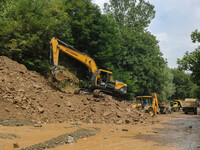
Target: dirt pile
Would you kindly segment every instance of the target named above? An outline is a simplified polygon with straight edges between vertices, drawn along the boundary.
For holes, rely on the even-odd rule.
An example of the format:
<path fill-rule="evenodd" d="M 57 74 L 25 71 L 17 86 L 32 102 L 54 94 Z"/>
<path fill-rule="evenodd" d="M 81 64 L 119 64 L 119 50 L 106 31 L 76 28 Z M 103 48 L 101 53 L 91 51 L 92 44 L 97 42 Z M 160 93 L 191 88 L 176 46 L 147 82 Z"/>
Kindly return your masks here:
<path fill-rule="evenodd" d="M 123 101 L 121 102 L 115 100 L 111 98 L 95 98 L 91 95 L 74 95 L 70 92 L 64 93 L 58 91 L 52 88 L 47 80 L 43 77 L 37 73 L 32 71 L 28 71 L 25 66 L 9 59 L 3 56 L 0 56 L 0 119 L 7 119 L 12 118 L 25 120 L 29 120 L 35 123 L 40 123 L 71 121 L 81 121 L 91 123 L 108 123 L 123 124 L 121 123 L 134 124 L 144 122 L 144 120 L 148 119 L 148 116 L 135 110 L 127 103 Z"/>

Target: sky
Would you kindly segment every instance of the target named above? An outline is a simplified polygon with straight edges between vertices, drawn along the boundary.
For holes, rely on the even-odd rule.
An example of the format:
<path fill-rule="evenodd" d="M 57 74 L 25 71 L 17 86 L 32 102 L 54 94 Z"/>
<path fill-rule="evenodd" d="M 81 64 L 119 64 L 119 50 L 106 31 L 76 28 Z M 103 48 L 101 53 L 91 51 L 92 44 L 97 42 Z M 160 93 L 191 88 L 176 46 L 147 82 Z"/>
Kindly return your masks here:
<path fill-rule="evenodd" d="M 197 43 L 193 43 L 192 44 L 190 35 L 195 29 L 199 29 L 200 31 L 200 0 L 148 0 L 151 4 L 155 6 L 155 9 L 156 13 L 155 17 L 152 21 L 147 29 L 154 35 L 156 36 L 159 43 L 160 49 L 163 54 L 163 57 L 167 59 L 168 63 L 169 68 L 175 68 L 178 66 L 177 63 L 177 58 L 182 59 L 186 51 L 190 52 L 197 48 L 198 44 Z M 103 4 L 109 2 L 109 0 L 92 0 L 93 3 L 95 3 L 100 6 L 101 10 L 103 8 Z"/>

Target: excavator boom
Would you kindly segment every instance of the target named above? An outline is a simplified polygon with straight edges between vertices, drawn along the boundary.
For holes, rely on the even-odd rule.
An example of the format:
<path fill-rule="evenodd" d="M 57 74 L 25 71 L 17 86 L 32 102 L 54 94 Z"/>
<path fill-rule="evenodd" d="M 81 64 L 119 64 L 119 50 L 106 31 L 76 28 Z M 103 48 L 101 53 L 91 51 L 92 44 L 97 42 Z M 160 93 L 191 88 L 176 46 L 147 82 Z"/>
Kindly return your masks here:
<path fill-rule="evenodd" d="M 60 50 L 67 54 L 68 55 L 79 61 L 87 66 L 90 71 L 90 72 L 94 73 L 97 69 L 97 66 L 94 60 L 87 55 L 81 52 L 67 44 L 58 39 L 54 37 L 51 39 L 51 43 L 53 52 L 53 61 L 54 65 L 58 66 L 59 52 Z M 63 44 L 63 45 L 59 44 L 59 42 Z M 63 46 L 64 44 L 66 46 Z"/>
<path fill-rule="evenodd" d="M 117 94 L 122 95 L 126 94 L 127 90 L 127 85 L 122 82 L 118 81 L 114 81 L 113 77 L 113 73 L 110 71 L 109 71 L 102 69 L 98 69 L 96 64 L 94 60 L 90 57 L 84 53 L 74 48 L 58 39 L 54 37 L 53 37 L 50 42 L 52 51 L 54 69 L 57 69 L 59 58 L 59 51 L 61 51 L 77 60 L 82 63 L 88 68 L 91 73 L 92 71 L 92 76 L 91 80 L 90 89 L 94 90 L 98 89 L 99 91 L 94 93 L 100 93 L 100 92 Z M 54 70 L 54 78 L 55 76 L 57 80 L 60 81 L 64 79 L 62 76 L 64 73 L 58 74 L 62 71 L 56 71 L 56 74 Z"/>

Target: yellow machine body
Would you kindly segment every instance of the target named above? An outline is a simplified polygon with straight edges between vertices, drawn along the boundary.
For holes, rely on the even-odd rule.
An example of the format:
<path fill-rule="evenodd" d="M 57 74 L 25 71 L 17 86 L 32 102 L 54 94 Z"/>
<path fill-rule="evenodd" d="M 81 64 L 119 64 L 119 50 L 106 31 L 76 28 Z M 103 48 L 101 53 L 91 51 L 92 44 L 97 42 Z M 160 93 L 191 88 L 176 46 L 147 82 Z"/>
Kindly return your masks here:
<path fill-rule="evenodd" d="M 136 99 L 137 102 L 135 104 L 134 103 L 132 107 L 133 107 L 139 110 L 142 110 L 147 113 L 151 116 L 153 117 L 154 116 L 160 111 L 158 104 L 158 101 L 156 93 L 152 93 L 154 94 L 151 96 L 137 96 Z"/>

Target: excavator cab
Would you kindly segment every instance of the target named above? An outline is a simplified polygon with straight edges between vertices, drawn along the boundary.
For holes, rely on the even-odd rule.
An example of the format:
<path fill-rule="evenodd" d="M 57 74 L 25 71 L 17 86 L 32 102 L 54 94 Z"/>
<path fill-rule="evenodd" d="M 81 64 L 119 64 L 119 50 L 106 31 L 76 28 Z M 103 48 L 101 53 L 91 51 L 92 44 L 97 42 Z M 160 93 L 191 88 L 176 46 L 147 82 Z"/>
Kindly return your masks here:
<path fill-rule="evenodd" d="M 98 69 L 93 75 L 91 79 L 91 82 L 90 87 L 96 89 L 100 89 L 105 92 L 107 91 L 108 93 L 112 91 L 116 91 L 114 92 L 121 94 L 126 94 L 127 92 L 127 88 L 126 84 L 125 84 L 122 82 L 114 80 L 113 73 L 110 71 L 105 70 L 101 69 Z M 104 90 L 105 89 L 107 90 Z"/>
<path fill-rule="evenodd" d="M 152 106 L 153 100 L 151 96 L 138 96 L 136 99 L 138 105 L 137 108 L 140 109 L 146 109 L 151 106 Z"/>

